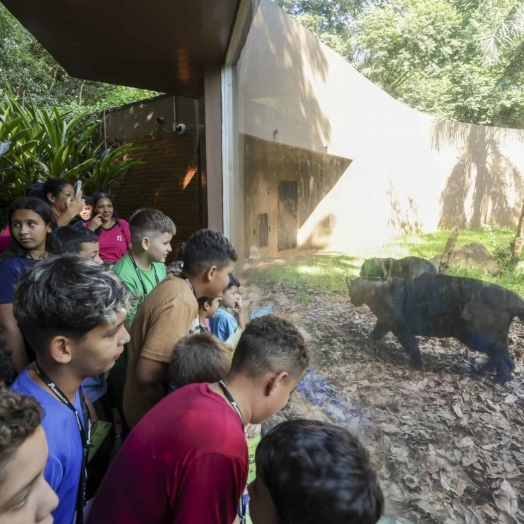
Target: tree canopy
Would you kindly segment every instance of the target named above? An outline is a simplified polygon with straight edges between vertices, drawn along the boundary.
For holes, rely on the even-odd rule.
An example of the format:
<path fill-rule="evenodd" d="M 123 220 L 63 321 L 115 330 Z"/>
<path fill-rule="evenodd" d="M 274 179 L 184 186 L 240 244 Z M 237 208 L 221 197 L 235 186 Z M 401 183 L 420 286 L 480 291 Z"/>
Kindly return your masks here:
<path fill-rule="evenodd" d="M 520 0 L 276 0 L 284 9 L 312 32 L 324 43 L 342 55 L 359 71 L 394 97 L 414 108 L 437 116 L 471 123 L 524 128 L 524 90 L 521 86 L 524 79 L 524 2 Z"/>
<path fill-rule="evenodd" d="M 320 40 L 343 56 L 363 74 L 397 99 L 416 109 L 441 117 L 472 123 L 524 128 L 524 2 L 520 0 L 275 0 L 290 14 L 317 36 Z M 40 107 L 49 109 L 56 107 L 78 114 L 86 110 L 93 112 L 149 97 L 156 93 L 138 89 L 80 80 L 71 77 L 0 3 L 0 95 L 10 86 L 18 100 L 28 97 Z"/>
<path fill-rule="evenodd" d="M 145 90 L 81 80 L 71 77 L 21 24 L 12 16 L 5 6 L 0 3 L 0 95 L 5 94 L 10 87 L 19 101 L 29 97 L 36 106 L 47 109 L 58 107 L 74 115 L 86 112 L 93 112 L 150 97 L 156 94 Z"/>

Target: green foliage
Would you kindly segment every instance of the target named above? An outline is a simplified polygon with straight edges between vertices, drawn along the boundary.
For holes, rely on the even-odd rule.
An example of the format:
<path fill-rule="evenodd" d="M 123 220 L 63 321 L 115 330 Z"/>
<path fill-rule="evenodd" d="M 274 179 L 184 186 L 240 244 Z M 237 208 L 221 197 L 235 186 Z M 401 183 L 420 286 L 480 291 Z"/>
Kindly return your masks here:
<path fill-rule="evenodd" d="M 492 65 L 500 61 L 504 64 L 501 80 L 502 85 L 518 83 L 524 72 L 524 3 L 520 0 L 485 0 L 480 4 L 479 11 L 486 19 L 488 24 L 478 38 L 478 44 L 487 64 Z"/>
<path fill-rule="evenodd" d="M 18 104 L 14 98 L 6 96 L 0 105 L 0 201 L 3 209 L 9 201 L 23 195 L 25 188 L 30 186 L 42 178 L 42 166 L 39 159 L 37 150 L 43 134 L 42 128 L 38 125 L 36 113 L 32 107 L 27 108 Z"/>
<path fill-rule="evenodd" d="M 128 169 L 142 163 L 129 158 L 130 155 L 142 148 L 135 147 L 130 143 L 117 147 L 111 147 L 101 151 L 93 167 L 89 172 L 88 176 L 84 178 L 83 187 L 85 193 L 91 195 L 98 191 L 109 192 L 112 183 L 125 173 Z"/>
<path fill-rule="evenodd" d="M 521 86 L 524 78 L 524 3 L 519 0 L 280 0 L 279 4 L 324 43 L 338 52 L 367 77 L 397 99 L 416 109 L 444 118 L 479 124 L 524 128 L 524 91 Z"/>
<path fill-rule="evenodd" d="M 344 293 L 347 289 L 344 279 L 346 275 L 358 276 L 363 259 L 361 256 L 324 256 L 320 255 L 308 259 L 286 260 L 284 264 L 269 266 L 263 269 L 252 269 L 247 272 L 249 282 L 262 284 L 266 283 L 279 284 L 300 288 L 303 292 L 298 299 L 305 304 L 309 301 L 309 295 L 317 291 L 326 291 Z"/>
<path fill-rule="evenodd" d="M 17 100 L 23 102 L 29 98 L 36 106 L 50 110 L 59 107 L 61 112 L 66 112 L 72 115 L 78 115 L 84 112 L 95 113 L 107 108 L 115 107 L 138 100 L 149 98 L 157 93 L 145 90 L 81 80 L 71 77 L 21 24 L 14 18 L 0 2 L 0 96 L 8 91 L 10 85 Z"/>
<path fill-rule="evenodd" d="M 74 183 L 78 178 L 83 180 L 84 193 L 91 194 L 97 191 L 109 191 L 111 184 L 124 174 L 126 170 L 141 163 L 129 158 L 138 149 L 130 144 L 102 149 L 103 144 L 95 145 L 94 136 L 99 127 L 99 122 L 93 122 L 86 111 L 75 116 L 62 113 L 57 109 L 50 111 L 43 109 L 37 109 L 33 103 L 27 102 L 21 105 L 11 92 L 0 99 L 0 204 L 4 210 L 13 199 L 24 195 L 26 189 L 37 182 L 56 177 L 64 178 Z"/>
<path fill-rule="evenodd" d="M 281 263 L 248 270 L 247 276 L 250 283 L 275 285 L 279 284 L 296 288 L 300 291 L 297 299 L 307 305 L 311 295 L 317 292 L 333 292 L 345 294 L 347 290 L 344 277 L 355 278 L 359 276 L 361 267 L 365 259 L 375 257 L 384 257 L 400 258 L 408 256 L 417 256 L 428 259 L 443 252 L 451 231 L 442 230 L 434 233 L 401 236 L 388 244 L 351 253 L 350 255 L 319 255 L 307 258 L 303 257 L 290 258 Z M 450 267 L 450 275 L 479 279 L 494 283 L 510 289 L 524 298 L 524 268 L 521 263 L 515 268 L 510 267 L 508 246 L 515 235 L 515 229 L 505 228 L 484 227 L 476 229 L 461 230 L 458 239 L 457 246 L 479 241 L 494 255 L 503 270 L 502 275 L 497 276 L 487 275 L 482 269 L 459 267 Z"/>

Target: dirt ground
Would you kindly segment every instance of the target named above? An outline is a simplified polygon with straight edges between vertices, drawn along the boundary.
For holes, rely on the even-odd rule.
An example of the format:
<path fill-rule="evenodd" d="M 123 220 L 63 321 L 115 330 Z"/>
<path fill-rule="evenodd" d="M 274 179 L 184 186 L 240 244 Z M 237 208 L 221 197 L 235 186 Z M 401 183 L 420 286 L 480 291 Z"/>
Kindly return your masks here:
<path fill-rule="evenodd" d="M 509 344 L 516 367 L 512 379 L 503 386 L 494 385 L 489 377 L 479 377 L 472 372 L 470 364 L 483 362 L 483 356 L 472 352 L 453 339 L 419 339 L 425 371 L 413 371 L 409 366 L 407 356 L 391 333 L 380 346 L 373 347 L 367 338 L 376 320 L 366 307 L 354 308 L 346 295 L 323 293 L 271 284 L 266 286 L 245 286 L 242 292 L 250 310 L 271 305 L 277 313 L 292 321 L 304 331 L 314 355 L 314 367 L 351 406 L 352 417 L 343 423 L 359 434 L 368 447 L 387 499 L 385 523 L 464 523 L 471 524 L 524 522 L 524 325 L 515 320 L 510 331 Z M 331 420 L 325 408 L 313 405 L 295 391 L 289 406 L 270 420 L 272 425 L 283 419 L 301 417 Z"/>

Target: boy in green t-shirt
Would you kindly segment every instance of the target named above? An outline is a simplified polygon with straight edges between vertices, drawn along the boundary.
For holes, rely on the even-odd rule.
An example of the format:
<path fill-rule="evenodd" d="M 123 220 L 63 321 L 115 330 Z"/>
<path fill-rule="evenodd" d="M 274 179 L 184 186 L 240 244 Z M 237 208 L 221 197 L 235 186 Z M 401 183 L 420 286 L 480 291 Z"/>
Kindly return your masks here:
<path fill-rule="evenodd" d="M 176 227 L 172 220 L 161 211 L 150 209 L 142 209 L 134 213 L 129 221 L 132 243 L 131 251 L 113 266 L 113 270 L 121 279 L 132 294 L 140 298 L 126 319 L 126 327 L 129 331 L 137 309 L 154 287 L 167 276 L 164 263 L 168 254 L 172 251 L 170 243 L 173 236 L 176 232 Z"/>
<path fill-rule="evenodd" d="M 165 259 L 172 250 L 170 243 L 176 231 L 176 227 L 173 221 L 161 211 L 152 209 L 144 209 L 134 212 L 129 221 L 132 244 L 131 250 L 113 266 L 113 271 L 118 275 L 132 295 L 140 299 L 134 304 L 125 321 L 125 326 L 129 333 L 138 308 L 155 286 L 166 277 Z M 110 389 L 120 415 L 123 420 L 123 412 L 122 405 L 127 363 L 127 354 L 125 350 L 111 372 L 108 380 Z M 124 434 L 127 429 L 124 420 Z"/>

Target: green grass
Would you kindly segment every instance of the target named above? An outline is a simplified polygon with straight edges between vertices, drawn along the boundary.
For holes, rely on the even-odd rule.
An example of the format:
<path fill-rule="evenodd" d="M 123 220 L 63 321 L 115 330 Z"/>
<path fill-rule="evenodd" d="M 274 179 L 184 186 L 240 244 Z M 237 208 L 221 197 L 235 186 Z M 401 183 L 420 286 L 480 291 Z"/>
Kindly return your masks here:
<path fill-rule="evenodd" d="M 261 269 L 255 269 L 247 272 L 248 282 L 258 284 L 274 284 L 279 283 L 289 286 L 304 288 L 300 300 L 304 303 L 310 300 L 306 292 L 313 291 L 334 291 L 342 293 L 346 290 L 345 275 L 354 276 L 358 275 L 363 258 L 339 255 L 331 256 L 318 255 L 306 260 L 298 262 L 292 261 L 287 261 L 283 264 L 270 265 Z"/>
<path fill-rule="evenodd" d="M 400 258 L 407 256 L 417 256 L 429 259 L 443 251 L 451 231 L 439 231 L 434 233 L 401 236 L 389 244 L 345 255 L 317 255 L 307 259 L 298 259 L 291 258 L 279 264 L 271 264 L 259 269 L 253 269 L 247 272 L 248 281 L 257 284 L 281 284 L 300 288 L 299 300 L 304 304 L 309 303 L 309 294 L 316 291 L 331 291 L 339 293 L 346 293 L 345 277 L 356 278 L 359 274 L 361 265 L 365 259 L 374 256 Z M 520 266 L 514 270 L 509 269 L 507 263 L 508 247 L 515 234 L 515 229 L 484 227 L 479 229 L 461 230 L 456 245 L 462 245 L 480 241 L 496 258 L 505 272 L 500 276 L 491 276 L 478 269 L 454 267 L 450 268 L 450 275 L 480 279 L 501 285 L 524 297 L 524 268 Z"/>
<path fill-rule="evenodd" d="M 400 237 L 390 244 L 383 248 L 390 254 L 386 255 L 398 258 L 405 256 L 417 256 L 428 259 L 443 252 L 447 241 L 453 231 L 443 230 L 437 232 L 418 235 L 408 235 Z M 474 242 L 480 242 L 491 252 L 495 254 L 502 249 L 506 249 L 515 235 L 515 229 L 507 228 L 484 227 L 479 229 L 461 230 L 457 242 L 456 246 L 468 244 Z"/>

